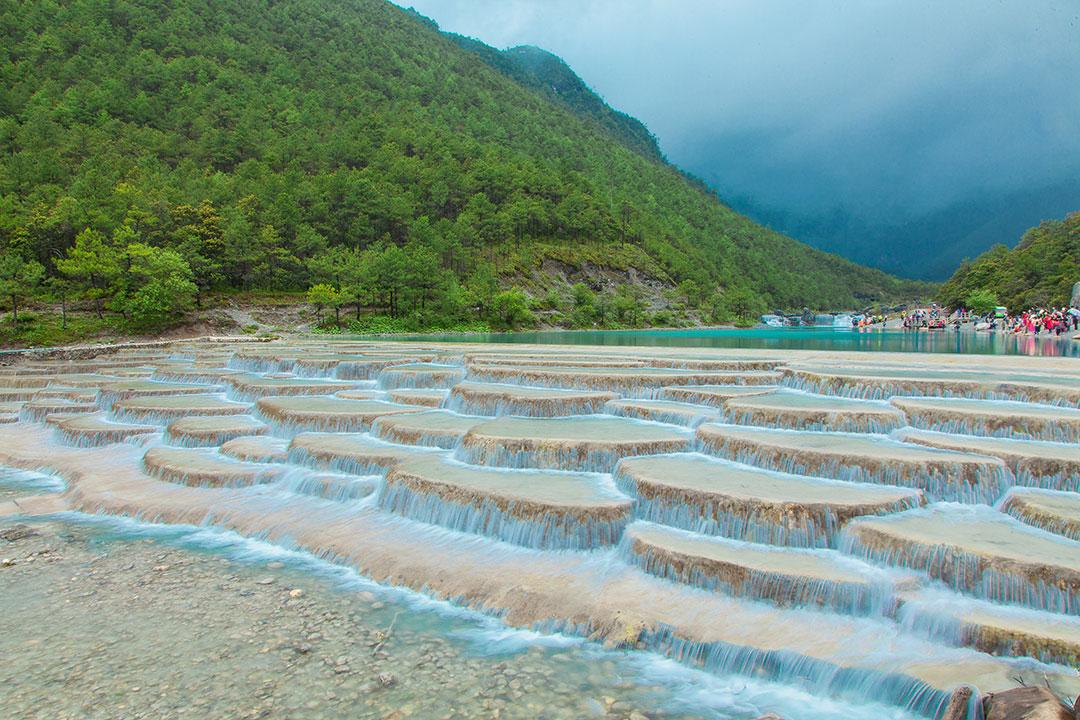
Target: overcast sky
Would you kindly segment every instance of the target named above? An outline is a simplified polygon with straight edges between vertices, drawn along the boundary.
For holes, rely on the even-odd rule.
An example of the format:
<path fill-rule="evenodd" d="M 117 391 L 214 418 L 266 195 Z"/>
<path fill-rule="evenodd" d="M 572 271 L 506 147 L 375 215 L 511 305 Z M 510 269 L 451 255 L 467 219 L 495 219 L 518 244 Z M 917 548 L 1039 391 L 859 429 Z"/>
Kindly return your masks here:
<path fill-rule="evenodd" d="M 714 184 L 725 195 L 752 196 L 757 203 L 808 212 L 842 206 L 866 217 L 917 214 L 985 193 L 1032 187 L 1080 176 L 1080 0 L 864 0 L 399 0 L 438 22 L 442 29 L 472 36 L 496 47 L 535 44 L 559 55 L 613 106 L 646 122 L 671 160 Z"/>

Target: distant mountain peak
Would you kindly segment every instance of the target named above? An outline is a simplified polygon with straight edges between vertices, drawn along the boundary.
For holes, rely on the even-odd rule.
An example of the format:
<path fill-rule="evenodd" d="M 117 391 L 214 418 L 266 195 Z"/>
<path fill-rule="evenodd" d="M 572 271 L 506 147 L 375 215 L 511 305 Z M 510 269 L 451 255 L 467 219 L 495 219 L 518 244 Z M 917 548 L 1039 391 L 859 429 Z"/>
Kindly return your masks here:
<path fill-rule="evenodd" d="M 597 123 L 629 148 L 649 158 L 666 162 L 656 138 L 640 120 L 611 107 L 559 56 L 545 49 L 532 45 L 518 45 L 501 51 L 474 38 L 449 32 L 441 33 L 475 55 L 487 64 L 525 87 L 543 92 L 580 116 Z M 420 17 L 438 27 L 434 22 L 414 12 Z"/>

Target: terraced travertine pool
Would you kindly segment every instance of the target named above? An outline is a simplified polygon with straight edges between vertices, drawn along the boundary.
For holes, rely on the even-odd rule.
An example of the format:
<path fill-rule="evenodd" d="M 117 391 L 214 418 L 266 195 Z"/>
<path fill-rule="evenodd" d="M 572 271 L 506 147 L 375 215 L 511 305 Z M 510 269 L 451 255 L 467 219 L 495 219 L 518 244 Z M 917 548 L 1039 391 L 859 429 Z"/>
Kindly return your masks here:
<path fill-rule="evenodd" d="M 0 514 L 4 522 L 86 516 L 210 528 L 322 558 L 381 586 L 469 609 L 546 647 L 546 637 L 570 638 L 665 671 L 628 682 L 668 684 L 668 692 L 636 716 L 750 718 L 772 711 L 790 719 L 849 718 L 978 716 L 959 688 L 996 692 L 1023 682 L 1046 684 L 1071 699 L 1080 689 L 1080 447 L 1080 367 L 1063 358 L 917 356 L 692 349 L 540 347 L 299 339 L 268 343 L 184 344 L 159 351 L 122 351 L 80 361 L 26 360 L 0 368 Z M 672 667 L 713 678 L 728 691 L 742 680 L 753 691 L 728 701 L 677 693 Z M 459 632 L 460 617 L 417 620 L 415 606 L 400 607 L 403 626 L 423 625 L 426 633 Z M 582 705 L 549 704 L 530 717 L 579 717 Z M 488 717 L 491 708 L 464 701 L 449 717 Z M 594 708 L 599 716 L 620 717 L 617 704 Z"/>

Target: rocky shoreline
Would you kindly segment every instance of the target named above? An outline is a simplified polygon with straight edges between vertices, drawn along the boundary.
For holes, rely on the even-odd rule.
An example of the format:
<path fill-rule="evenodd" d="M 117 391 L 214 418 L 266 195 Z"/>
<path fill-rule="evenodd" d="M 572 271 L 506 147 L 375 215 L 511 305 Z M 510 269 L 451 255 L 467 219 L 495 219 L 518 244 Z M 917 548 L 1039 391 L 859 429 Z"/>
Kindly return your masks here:
<path fill-rule="evenodd" d="M 69 718 L 380 718 L 608 718 L 619 720 L 698 717 L 666 714 L 647 707 L 648 687 L 620 681 L 608 662 L 597 662 L 588 677 L 560 671 L 560 655 L 537 648 L 496 658 L 467 653 L 460 644 L 405 619 L 410 610 L 384 601 L 368 592 L 342 590 L 329 581 L 278 561 L 247 563 L 149 540 L 103 540 L 100 528 L 55 521 L 25 523 L 10 520 L 0 523 L 0 666 L 7 717 L 64 719 Z"/>

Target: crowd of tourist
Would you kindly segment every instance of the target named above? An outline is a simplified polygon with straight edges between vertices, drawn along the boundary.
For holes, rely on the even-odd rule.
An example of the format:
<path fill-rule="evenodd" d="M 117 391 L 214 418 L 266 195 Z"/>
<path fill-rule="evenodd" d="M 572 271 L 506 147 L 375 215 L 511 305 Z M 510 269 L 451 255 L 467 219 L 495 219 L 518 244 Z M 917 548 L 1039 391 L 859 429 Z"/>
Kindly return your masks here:
<path fill-rule="evenodd" d="M 944 329 L 945 323 L 943 310 L 936 304 L 932 304 L 929 308 L 919 308 L 909 312 L 906 310 L 901 311 L 900 315 L 902 328 L 906 330 L 913 329 Z"/>
<path fill-rule="evenodd" d="M 972 323 L 975 330 L 988 331 L 1003 331 L 1015 334 L 1025 334 L 1037 336 L 1043 333 L 1059 336 L 1066 332 L 1080 330 L 1080 307 L 1033 308 L 1016 315 L 1010 315 L 1003 307 L 982 315 L 961 308 L 950 314 L 933 304 L 930 308 L 921 308 L 908 312 L 901 312 L 901 324 L 904 329 L 945 329 L 950 326 L 958 331 L 965 324 Z"/>
<path fill-rule="evenodd" d="M 886 324 L 889 316 L 882 314 L 873 315 L 867 314 L 854 318 L 853 319 L 853 327 L 858 328 L 864 328 L 876 325 L 882 325 Z"/>
<path fill-rule="evenodd" d="M 1067 331 L 1075 331 L 1080 329 L 1080 308 L 1038 308 L 1026 311 L 1017 316 L 1005 316 L 1001 325 L 1006 331 L 1018 334 L 1032 334 L 1037 336 L 1044 331 L 1048 334 L 1060 335 Z"/>

